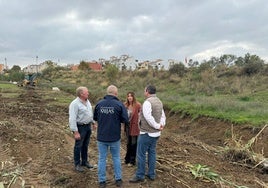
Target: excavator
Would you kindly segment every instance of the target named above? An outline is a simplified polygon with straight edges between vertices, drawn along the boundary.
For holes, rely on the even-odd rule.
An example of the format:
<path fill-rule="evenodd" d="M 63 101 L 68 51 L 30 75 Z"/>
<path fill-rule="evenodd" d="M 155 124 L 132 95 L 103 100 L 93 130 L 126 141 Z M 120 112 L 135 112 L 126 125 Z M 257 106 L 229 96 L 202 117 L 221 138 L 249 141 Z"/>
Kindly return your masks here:
<path fill-rule="evenodd" d="M 37 74 L 35 73 L 29 73 L 25 74 L 25 77 L 23 81 L 18 84 L 19 87 L 34 88 L 35 88 L 35 87 L 37 83 L 37 79 L 36 81 Z"/>

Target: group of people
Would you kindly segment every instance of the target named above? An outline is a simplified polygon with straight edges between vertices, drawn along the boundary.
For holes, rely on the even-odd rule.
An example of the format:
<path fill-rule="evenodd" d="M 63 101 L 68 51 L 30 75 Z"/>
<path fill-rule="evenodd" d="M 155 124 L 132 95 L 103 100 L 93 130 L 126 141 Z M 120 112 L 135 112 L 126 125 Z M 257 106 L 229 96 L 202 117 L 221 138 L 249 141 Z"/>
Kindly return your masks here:
<path fill-rule="evenodd" d="M 144 92 L 146 99 L 142 105 L 137 101 L 134 92 L 128 92 L 126 98 L 126 102 L 121 102 L 118 98 L 118 88 L 111 84 L 107 89 L 107 93 L 102 100 L 98 101 L 93 111 L 92 106 L 88 98 L 90 93 L 86 87 L 78 87 L 76 90 L 77 97 L 71 103 L 69 107 L 69 124 L 70 128 L 73 133 L 75 141 L 74 148 L 74 162 L 75 170 L 79 172 L 84 172 L 83 167 L 94 168 L 88 161 L 88 147 L 90 140 L 92 126 L 97 128 L 98 165 L 98 177 L 99 187 L 106 188 L 106 159 L 109 151 L 112 157 L 115 182 L 117 187 L 122 187 L 122 176 L 120 151 L 121 139 L 121 126 L 123 123 L 127 139 L 127 151 L 125 157 L 125 165 L 135 166 L 137 161 L 137 171 L 129 181 L 131 183 L 143 182 L 146 176 L 150 180 L 154 180 L 156 177 L 155 167 L 156 163 L 156 148 L 157 142 L 166 123 L 166 117 L 163 108 L 163 104 L 156 95 L 156 90 L 155 86 L 151 85 L 146 86 Z M 148 153 L 147 165 L 148 169 L 146 173 L 146 157 Z"/>

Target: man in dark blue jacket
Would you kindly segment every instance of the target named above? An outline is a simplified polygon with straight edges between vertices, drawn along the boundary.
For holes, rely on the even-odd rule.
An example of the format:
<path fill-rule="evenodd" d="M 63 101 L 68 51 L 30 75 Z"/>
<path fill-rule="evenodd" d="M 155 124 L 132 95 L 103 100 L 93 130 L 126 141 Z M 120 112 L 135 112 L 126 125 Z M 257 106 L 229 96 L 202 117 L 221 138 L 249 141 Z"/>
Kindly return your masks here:
<path fill-rule="evenodd" d="M 113 164 L 114 168 L 114 175 L 117 187 L 121 187 L 122 183 L 121 160 L 120 155 L 121 133 L 121 123 L 129 124 L 129 121 L 127 111 L 125 107 L 121 101 L 117 98 L 118 90 L 116 86 L 110 85 L 107 89 L 107 94 L 104 98 L 98 102 L 95 108 L 94 113 L 94 120 L 98 123 L 97 134 L 97 142 L 99 154 L 98 161 L 98 179 L 100 187 L 106 187 L 106 159 L 108 150 L 109 148 L 112 155 Z"/>

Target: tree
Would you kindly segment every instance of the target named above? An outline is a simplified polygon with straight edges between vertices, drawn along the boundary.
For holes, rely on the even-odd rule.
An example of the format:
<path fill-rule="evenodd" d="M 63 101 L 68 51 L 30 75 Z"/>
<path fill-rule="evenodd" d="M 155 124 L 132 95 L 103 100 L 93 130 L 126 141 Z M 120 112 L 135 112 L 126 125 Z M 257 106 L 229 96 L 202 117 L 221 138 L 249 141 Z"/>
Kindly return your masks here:
<path fill-rule="evenodd" d="M 107 64 L 105 71 L 106 69 L 106 75 L 109 81 L 112 82 L 116 79 L 119 72 L 119 70 L 115 65 L 111 64 L 109 64 L 108 66 Z"/>
<path fill-rule="evenodd" d="M 189 59 L 188 66 L 191 67 L 195 67 L 199 65 L 199 62 L 197 61 L 193 61 L 193 59 Z"/>
<path fill-rule="evenodd" d="M 262 71 L 262 70 L 264 66 L 264 60 L 262 60 L 259 56 L 255 55 L 251 55 L 248 53 L 246 54 L 245 55 L 243 59 L 243 57 L 239 57 L 235 62 L 235 65 L 242 67 L 241 74 L 244 75 L 250 76 L 251 75 L 256 74 Z"/>
<path fill-rule="evenodd" d="M 9 76 L 9 80 L 14 81 L 20 81 L 24 79 L 25 75 L 23 72 L 18 71 L 16 72 L 17 71 L 14 71 L 10 72 Z"/>
<path fill-rule="evenodd" d="M 264 66 L 264 60 L 260 59 L 257 55 L 250 55 L 252 56 L 247 56 L 245 60 L 245 65 L 242 70 L 242 73 L 248 75 L 248 76 L 259 73 L 260 72 L 261 72 Z"/>
<path fill-rule="evenodd" d="M 235 62 L 234 62 L 236 66 L 241 67 L 244 65 L 244 58 L 242 57 L 238 57 Z"/>
<path fill-rule="evenodd" d="M 218 57 L 211 57 L 210 60 L 206 61 L 206 63 L 209 67 L 214 68 L 221 63 L 220 62 L 220 61 Z"/>
<path fill-rule="evenodd" d="M 10 72 L 20 72 L 21 71 L 21 67 L 17 65 L 15 65 L 11 68 Z"/>
<path fill-rule="evenodd" d="M 234 63 L 237 58 L 235 55 L 227 54 L 225 54 L 221 56 L 220 59 L 219 58 L 221 64 L 226 64 L 228 67 Z"/>
<path fill-rule="evenodd" d="M 67 68 L 65 67 L 59 66 L 55 66 L 55 64 L 51 64 L 53 65 L 50 65 L 46 68 L 43 70 L 42 71 L 41 77 L 52 82 L 51 78 L 55 77 L 53 76 L 55 75 L 61 71 L 62 70 L 67 70 Z"/>
<path fill-rule="evenodd" d="M 207 70 L 209 70 L 213 68 L 211 62 L 212 61 L 205 61 L 203 62 L 199 65 L 198 70 L 199 73 L 203 72 Z"/>
<path fill-rule="evenodd" d="M 186 74 L 186 68 L 184 64 L 180 62 L 179 64 L 175 64 L 170 67 L 169 72 L 172 74 L 176 74 L 181 77 L 184 76 L 185 72 Z"/>
<path fill-rule="evenodd" d="M 86 61 L 81 61 L 78 67 L 79 70 L 91 70 L 90 66 L 89 68 L 89 63 L 85 62 Z"/>
<path fill-rule="evenodd" d="M 122 69 L 122 71 L 127 70 L 127 65 L 126 67 L 125 63 L 122 63 L 121 71 Z"/>
<path fill-rule="evenodd" d="M 53 67 L 57 64 L 53 62 L 54 61 L 48 60 L 43 63 L 47 64 L 48 67 L 54 66 Z"/>

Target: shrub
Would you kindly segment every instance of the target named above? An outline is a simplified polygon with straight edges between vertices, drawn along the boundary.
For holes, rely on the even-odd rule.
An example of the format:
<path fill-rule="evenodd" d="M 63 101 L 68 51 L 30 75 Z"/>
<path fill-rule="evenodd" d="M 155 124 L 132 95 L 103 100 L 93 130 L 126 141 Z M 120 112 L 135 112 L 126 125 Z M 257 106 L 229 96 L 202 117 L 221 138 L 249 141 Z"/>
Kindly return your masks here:
<path fill-rule="evenodd" d="M 106 75 L 108 79 L 110 82 L 114 82 L 116 79 L 118 75 L 119 71 L 117 67 L 115 65 L 109 64 L 106 68 Z"/>
<path fill-rule="evenodd" d="M 244 75 L 250 76 L 261 72 L 263 68 L 263 63 L 259 62 L 253 62 L 246 64 L 242 69 L 242 70 L 241 74 Z"/>
<path fill-rule="evenodd" d="M 145 70 L 147 69 L 144 70 L 136 71 L 136 75 L 142 78 L 144 78 L 148 75 L 149 71 L 150 70 Z"/>
<path fill-rule="evenodd" d="M 169 70 L 170 74 L 176 74 L 181 77 L 183 77 L 186 73 L 187 71 L 185 66 L 183 65 L 185 64 L 180 63 L 179 64 L 175 64 L 170 67 Z"/>

